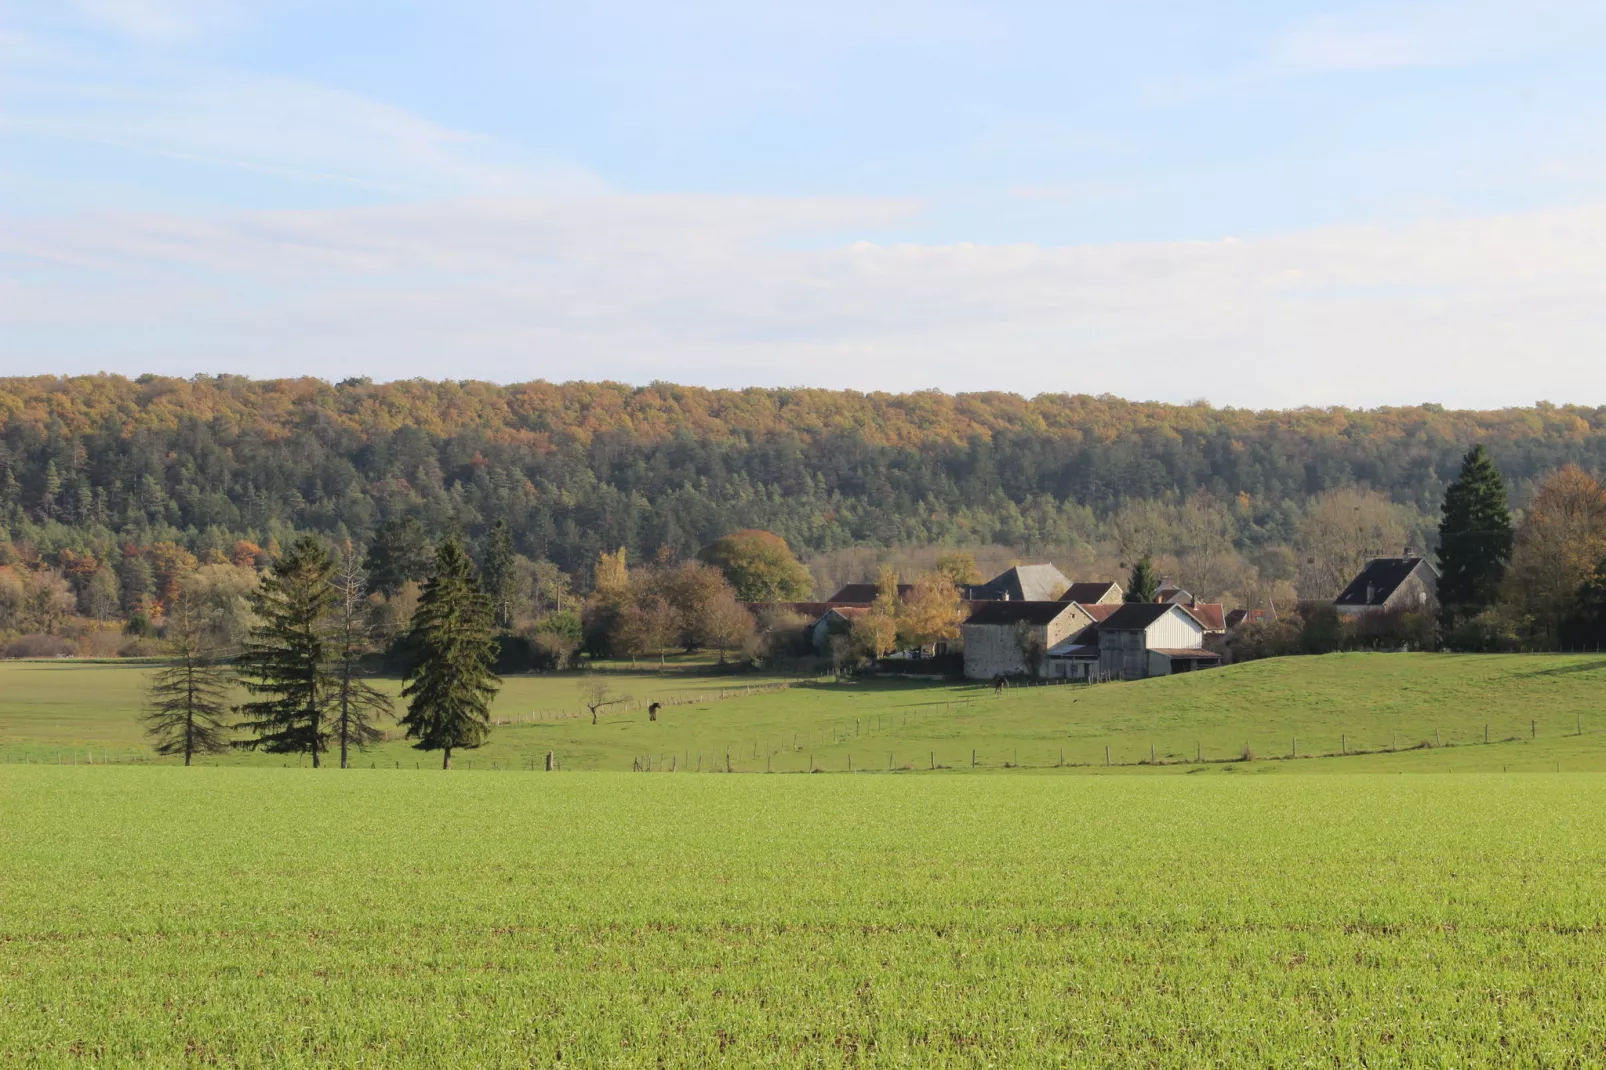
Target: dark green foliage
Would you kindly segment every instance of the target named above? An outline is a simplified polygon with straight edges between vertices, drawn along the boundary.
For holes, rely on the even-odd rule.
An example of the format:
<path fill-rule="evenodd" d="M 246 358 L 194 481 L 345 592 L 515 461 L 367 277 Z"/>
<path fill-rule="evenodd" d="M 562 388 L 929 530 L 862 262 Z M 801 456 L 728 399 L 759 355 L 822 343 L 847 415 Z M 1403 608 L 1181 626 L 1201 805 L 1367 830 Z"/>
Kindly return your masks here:
<path fill-rule="evenodd" d="M 487 536 L 482 566 L 480 571 L 482 587 L 492 606 L 495 623 L 503 629 L 511 627 L 513 610 L 519 579 L 515 563 L 515 555 L 509 528 L 505 520 L 498 518 L 492 525 Z"/>
<path fill-rule="evenodd" d="M 1158 594 L 1160 583 L 1150 558 L 1146 555 L 1131 568 L 1123 600 L 1133 603 L 1150 603 L 1155 601 Z"/>
<path fill-rule="evenodd" d="M 425 580 L 433 561 L 429 540 L 420 521 L 415 517 L 388 520 L 377 529 L 363 565 L 369 588 L 391 598 L 408 582 Z"/>
<path fill-rule="evenodd" d="M 321 541 L 305 535 L 277 560 L 253 597 L 253 609 L 259 621 L 238 661 L 238 672 L 253 700 L 236 707 L 243 719 L 234 727 L 253 733 L 252 738 L 236 741 L 234 746 L 276 753 L 309 754 L 316 768 L 331 739 L 328 707 L 332 685 L 325 668 L 329 652 L 329 615 L 335 604 L 334 565 Z"/>
<path fill-rule="evenodd" d="M 1513 547 L 1513 532 L 1505 483 L 1481 443 L 1465 454 L 1458 478 L 1446 490 L 1442 510 L 1438 556 L 1440 571 L 1438 594 L 1445 625 L 1452 628 L 1457 621 L 1475 616 L 1494 603 Z"/>
<path fill-rule="evenodd" d="M 1580 586 L 1574 612 L 1563 628 L 1562 640 L 1565 646 L 1572 649 L 1606 649 L 1606 560 L 1602 560 L 1596 567 L 1590 579 Z"/>
<path fill-rule="evenodd" d="M 443 750 L 443 768 L 450 769 L 452 750 L 478 748 L 490 734 L 490 705 L 501 684 L 493 669 L 498 652 L 492 606 L 476 582 L 472 563 L 457 539 L 446 539 L 437 553 L 434 573 L 426 583 L 412 621 L 409 643 L 414 658 L 401 696 L 408 701 L 408 710 L 401 722 L 417 750 Z"/>
<path fill-rule="evenodd" d="M 182 755 L 186 767 L 191 764 L 193 756 L 225 752 L 229 749 L 225 720 L 228 712 L 229 679 L 227 669 L 218 662 L 208 642 L 204 624 L 186 599 L 181 599 L 168 612 L 167 638 L 173 650 L 172 659 L 153 674 L 148 703 L 142 717 L 157 753 L 164 756 Z"/>

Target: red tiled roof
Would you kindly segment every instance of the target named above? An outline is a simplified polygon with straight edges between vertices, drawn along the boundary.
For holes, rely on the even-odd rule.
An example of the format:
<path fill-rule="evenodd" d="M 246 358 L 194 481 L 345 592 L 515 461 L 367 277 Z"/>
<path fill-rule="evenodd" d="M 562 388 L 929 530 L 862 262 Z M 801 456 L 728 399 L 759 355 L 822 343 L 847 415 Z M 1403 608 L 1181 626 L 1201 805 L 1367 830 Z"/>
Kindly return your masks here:
<path fill-rule="evenodd" d="M 1198 620 L 1207 632 L 1224 632 L 1226 628 L 1224 609 L 1221 603 L 1195 603 L 1181 607 Z"/>

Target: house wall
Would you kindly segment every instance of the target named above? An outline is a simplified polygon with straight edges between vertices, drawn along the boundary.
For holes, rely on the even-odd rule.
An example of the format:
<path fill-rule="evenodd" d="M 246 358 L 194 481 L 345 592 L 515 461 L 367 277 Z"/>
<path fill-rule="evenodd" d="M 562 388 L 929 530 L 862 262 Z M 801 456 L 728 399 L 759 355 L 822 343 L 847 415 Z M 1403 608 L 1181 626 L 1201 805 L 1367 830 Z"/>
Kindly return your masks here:
<path fill-rule="evenodd" d="M 1113 679 L 1132 680 L 1170 674 L 1170 658 L 1150 653 L 1153 648 L 1183 649 L 1199 649 L 1203 647 L 1203 627 L 1179 608 L 1174 608 L 1150 624 L 1147 630 L 1100 631 L 1100 671 Z"/>
<path fill-rule="evenodd" d="M 1165 614 L 1152 624 L 1146 634 L 1148 648 L 1201 648 L 1203 644 L 1204 630 L 1197 620 L 1179 610 Z"/>
<path fill-rule="evenodd" d="M 963 625 L 965 676 L 970 679 L 992 679 L 1000 675 L 1008 676 L 1027 675 L 1031 673 L 1022 656 L 1014 624 Z M 1056 645 L 1091 623 L 1091 616 L 1073 604 L 1067 603 L 1066 609 L 1047 626 L 1038 626 L 1033 629 L 1044 650 Z M 1036 669 L 1038 675 L 1048 676 L 1047 657 Z"/>
<path fill-rule="evenodd" d="M 1420 563 L 1385 602 L 1384 608 L 1404 612 L 1438 612 L 1438 601 L 1436 595 L 1437 582 L 1431 570 L 1425 563 Z"/>

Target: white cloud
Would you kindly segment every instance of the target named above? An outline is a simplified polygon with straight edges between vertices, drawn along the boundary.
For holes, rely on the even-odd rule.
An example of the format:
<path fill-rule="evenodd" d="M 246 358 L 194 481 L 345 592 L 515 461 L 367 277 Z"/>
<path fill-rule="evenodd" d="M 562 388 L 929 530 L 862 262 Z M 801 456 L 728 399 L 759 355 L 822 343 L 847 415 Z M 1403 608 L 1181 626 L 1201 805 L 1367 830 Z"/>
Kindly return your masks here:
<path fill-rule="evenodd" d="M 822 250 L 787 247 L 795 234 L 866 233 L 906 218 L 913 206 L 903 202 L 675 197 L 482 200 L 336 212 L 257 213 L 204 222 L 165 216 L 125 216 L 0 226 L 0 251 L 35 265 L 0 295 L 0 373 L 63 368 L 438 377 L 667 379 L 725 385 L 811 383 L 836 387 L 1067 390 L 1256 405 L 1441 401 L 1466 404 L 1606 398 L 1606 206 L 1401 227 L 1337 227 L 1254 240 L 1066 247 L 845 243 Z"/>
<path fill-rule="evenodd" d="M 1291 75 L 1400 68 L 1453 66 L 1527 54 L 1547 48 L 1586 40 L 1605 23 L 1599 4 L 1582 0 L 1462 0 L 1453 4 L 1435 0 L 1427 3 L 1392 4 L 1335 15 L 1321 15 L 1296 24 L 1273 41 L 1261 73 L 1272 75 Z"/>
<path fill-rule="evenodd" d="M 236 5 L 228 0 L 73 0 L 73 5 L 87 21 L 141 42 L 167 44 L 192 40 L 235 21 L 239 13 Z"/>

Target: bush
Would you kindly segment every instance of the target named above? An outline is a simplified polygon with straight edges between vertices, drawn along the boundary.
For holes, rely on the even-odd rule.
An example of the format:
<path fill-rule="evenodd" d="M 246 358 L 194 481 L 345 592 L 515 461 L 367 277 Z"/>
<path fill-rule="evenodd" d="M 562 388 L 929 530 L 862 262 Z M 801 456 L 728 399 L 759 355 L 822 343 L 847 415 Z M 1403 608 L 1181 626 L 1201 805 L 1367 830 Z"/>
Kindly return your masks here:
<path fill-rule="evenodd" d="M 1452 629 L 1448 638 L 1448 646 L 1455 651 L 1482 653 L 1496 653 L 1515 652 L 1521 648 L 1516 623 L 1506 614 L 1495 608 L 1489 608 L 1476 616 L 1459 622 Z"/>
<path fill-rule="evenodd" d="M 77 653 L 77 645 L 61 637 L 39 633 L 34 633 L 19 637 L 6 645 L 0 655 L 6 658 L 47 658 L 71 656 Z"/>

